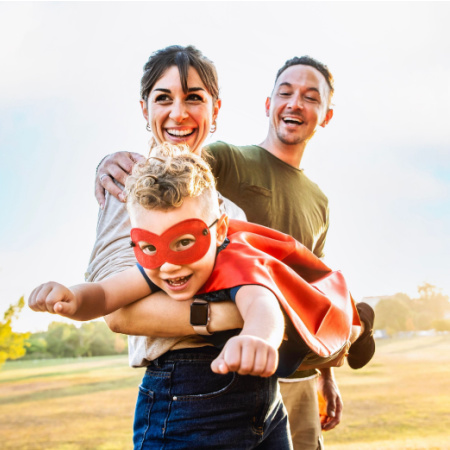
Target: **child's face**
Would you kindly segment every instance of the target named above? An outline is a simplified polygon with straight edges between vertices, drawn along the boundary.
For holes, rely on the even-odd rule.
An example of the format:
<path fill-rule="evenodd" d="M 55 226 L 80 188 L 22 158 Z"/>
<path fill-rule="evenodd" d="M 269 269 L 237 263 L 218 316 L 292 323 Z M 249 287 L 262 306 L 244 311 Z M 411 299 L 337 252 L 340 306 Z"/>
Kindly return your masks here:
<path fill-rule="evenodd" d="M 181 207 L 164 211 L 158 210 L 148 210 L 139 205 L 131 205 L 129 209 L 132 227 L 147 231 L 158 236 L 154 242 L 146 242 L 152 240 L 150 234 L 146 240 L 139 240 L 137 243 L 144 254 L 150 256 L 149 261 L 155 262 L 146 265 L 152 266 L 157 265 L 153 268 L 145 268 L 150 279 L 171 297 L 180 301 L 191 299 L 200 289 L 208 279 L 212 272 L 215 263 L 217 247 L 221 245 L 226 237 L 227 225 L 227 219 L 225 215 L 209 229 L 210 239 L 209 246 L 205 246 L 205 236 L 200 236 L 196 241 L 195 230 L 189 222 L 180 226 L 180 230 L 170 237 L 167 248 L 162 248 L 159 253 L 153 244 L 160 244 L 159 239 L 165 232 L 179 223 L 191 219 L 198 219 L 204 222 L 208 228 L 218 217 L 213 217 L 204 211 L 204 204 L 201 197 L 185 198 Z M 197 261 L 185 263 L 176 259 L 184 260 L 184 255 L 192 254 L 194 247 L 199 249 L 203 255 Z M 168 250 L 168 256 L 160 254 Z M 143 235 L 139 239 L 144 239 Z"/>

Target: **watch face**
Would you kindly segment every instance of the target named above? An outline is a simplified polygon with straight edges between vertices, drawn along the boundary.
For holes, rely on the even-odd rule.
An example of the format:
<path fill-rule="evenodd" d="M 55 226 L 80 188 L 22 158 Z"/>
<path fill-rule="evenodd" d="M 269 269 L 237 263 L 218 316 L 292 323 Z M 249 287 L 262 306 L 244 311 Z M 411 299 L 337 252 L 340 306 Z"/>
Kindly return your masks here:
<path fill-rule="evenodd" d="M 191 304 L 191 312 L 190 321 L 191 325 L 196 326 L 203 325 L 203 326 L 207 325 L 208 321 L 208 304 Z"/>

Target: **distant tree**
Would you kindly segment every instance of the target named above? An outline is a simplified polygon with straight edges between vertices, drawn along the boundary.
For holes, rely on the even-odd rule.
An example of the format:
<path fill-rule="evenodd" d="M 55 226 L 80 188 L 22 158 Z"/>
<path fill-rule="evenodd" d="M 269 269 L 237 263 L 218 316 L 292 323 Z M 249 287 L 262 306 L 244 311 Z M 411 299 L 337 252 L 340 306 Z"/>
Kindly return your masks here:
<path fill-rule="evenodd" d="M 79 356 L 80 344 L 80 338 L 76 325 L 59 322 L 54 322 L 49 325 L 46 335 L 47 349 L 49 354 L 56 358 L 69 357 L 75 357 Z"/>
<path fill-rule="evenodd" d="M 81 342 L 81 356 L 96 356 L 109 355 L 117 353 L 122 353 L 126 348 L 125 336 L 114 334 L 103 321 L 94 321 L 83 324 L 80 328 Z M 122 341 L 122 345 L 118 343 Z"/>
<path fill-rule="evenodd" d="M 375 328 L 380 329 L 384 329 L 391 335 L 396 333 L 399 331 L 406 331 L 411 325 L 411 310 L 409 297 L 405 294 L 401 293 L 381 300 L 375 305 Z"/>
<path fill-rule="evenodd" d="M 419 297 L 417 300 L 418 304 L 424 309 L 431 312 L 432 316 L 436 319 L 441 319 L 444 315 L 450 308 L 449 296 L 443 294 L 441 290 L 435 286 L 428 283 L 424 283 L 424 284 L 418 287 Z"/>
<path fill-rule="evenodd" d="M 450 331 L 450 320 L 448 319 L 442 319 L 438 320 L 434 320 L 432 323 L 432 327 L 437 331 Z"/>
<path fill-rule="evenodd" d="M 123 353 L 127 353 L 127 340 L 126 336 L 113 333 L 102 320 L 83 323 L 79 328 L 72 324 L 68 324 L 60 322 L 54 322 L 50 324 L 47 331 L 36 333 L 31 335 L 28 341 L 29 345 L 26 356 L 27 359 L 36 358 L 49 358 L 97 356 L 109 355 Z"/>
<path fill-rule="evenodd" d="M 34 359 L 48 358 L 52 356 L 48 351 L 48 345 L 45 337 L 46 333 L 44 332 L 37 333 L 31 334 L 28 340 L 28 346 L 26 350 L 26 355 L 27 359 L 31 354 Z"/>
<path fill-rule="evenodd" d="M 29 333 L 17 333 L 12 331 L 11 322 L 12 324 L 13 319 L 17 318 L 24 305 L 24 297 L 21 297 L 17 303 L 10 306 L 5 313 L 2 322 L 0 322 L 0 368 L 7 359 L 17 359 L 23 356 L 26 352 L 27 340 L 29 336 Z"/>

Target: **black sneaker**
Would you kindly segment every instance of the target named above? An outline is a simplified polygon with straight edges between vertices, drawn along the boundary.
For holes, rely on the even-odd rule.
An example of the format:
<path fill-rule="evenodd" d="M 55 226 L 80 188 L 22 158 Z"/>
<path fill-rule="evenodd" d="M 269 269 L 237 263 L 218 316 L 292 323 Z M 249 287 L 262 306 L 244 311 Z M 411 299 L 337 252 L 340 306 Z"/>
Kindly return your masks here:
<path fill-rule="evenodd" d="M 372 358 L 375 352 L 375 341 L 373 335 L 373 329 L 375 314 L 371 306 L 364 302 L 356 303 L 356 306 L 361 322 L 363 322 L 365 327 L 363 334 L 351 345 L 347 359 L 349 366 L 354 369 L 358 369 L 364 367 Z"/>

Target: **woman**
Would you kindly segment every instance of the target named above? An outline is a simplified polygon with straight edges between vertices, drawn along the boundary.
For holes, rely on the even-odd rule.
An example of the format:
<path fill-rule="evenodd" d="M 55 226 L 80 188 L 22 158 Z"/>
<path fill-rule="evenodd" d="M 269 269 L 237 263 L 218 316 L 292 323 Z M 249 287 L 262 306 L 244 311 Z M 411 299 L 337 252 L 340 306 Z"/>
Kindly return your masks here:
<path fill-rule="evenodd" d="M 138 322 L 134 319 L 129 331 L 145 336 L 149 329 L 159 336 L 185 336 L 151 338 L 134 336 L 129 339 L 130 364 L 135 367 L 149 366 L 141 386 L 136 408 L 134 431 L 135 448 L 153 448 L 163 442 L 166 448 L 275 448 L 280 449 L 291 448 L 285 411 L 280 401 L 276 379 L 272 377 L 267 379 L 231 374 L 227 376 L 214 375 L 209 369 L 209 364 L 219 353 L 199 336 L 193 336 L 193 329 L 186 321 L 191 302 L 174 302 L 157 293 L 128 307 L 134 310 L 133 318 L 143 318 Z M 141 81 L 141 107 L 149 129 L 157 143 L 167 141 L 173 144 L 186 143 L 194 153 L 200 154 L 203 143 L 210 131 L 214 131 L 220 104 L 217 75 L 213 64 L 193 47 L 172 46 L 154 53 L 144 67 L 144 74 Z M 128 243 L 130 226 L 124 204 L 108 194 L 103 209 L 100 213 L 96 241 L 87 276 L 88 281 L 100 280 L 135 264 L 134 254 Z M 209 400 L 225 394 L 232 391 L 245 398 L 245 383 L 260 383 L 262 398 L 251 404 L 229 404 L 222 402 L 220 410 L 208 410 Z M 239 327 L 242 322 L 231 302 L 214 306 L 209 331 Z M 162 388 L 155 386 L 154 368 L 169 358 L 176 360 L 182 349 L 183 366 L 177 365 L 173 372 L 165 374 L 173 382 L 168 389 L 170 395 L 165 396 Z M 129 317 L 126 311 L 119 311 L 106 318 L 112 331 L 119 328 L 122 333 Z M 229 216 L 236 217 L 237 207 L 224 201 Z M 113 181 L 106 175 L 99 174 L 105 186 Z M 177 402 L 175 398 L 187 397 L 191 401 Z"/>

